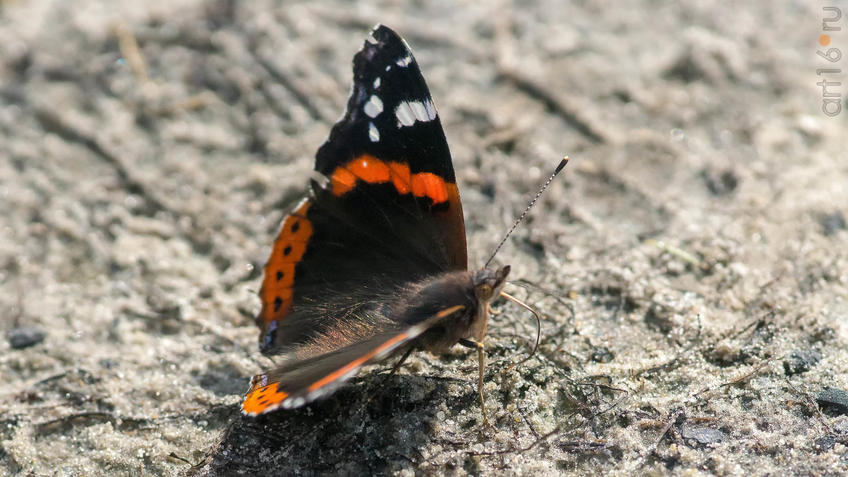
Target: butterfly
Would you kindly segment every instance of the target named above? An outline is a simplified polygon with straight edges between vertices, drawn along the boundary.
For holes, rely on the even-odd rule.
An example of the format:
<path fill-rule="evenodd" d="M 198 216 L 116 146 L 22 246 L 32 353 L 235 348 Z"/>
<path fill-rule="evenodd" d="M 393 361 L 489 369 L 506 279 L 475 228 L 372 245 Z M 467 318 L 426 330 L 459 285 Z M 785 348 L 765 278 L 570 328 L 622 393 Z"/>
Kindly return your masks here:
<path fill-rule="evenodd" d="M 451 157 L 440 119 L 418 65 L 405 41 L 389 28 L 378 24 L 353 59 L 353 84 L 345 112 L 317 153 L 310 193 L 283 221 L 264 272 L 260 295 L 262 307 L 255 321 L 260 329 L 260 352 L 281 358 L 280 366 L 253 377 L 241 407 L 244 414 L 256 415 L 282 408 L 295 408 L 332 393 L 367 364 L 404 352 L 403 360 L 415 349 L 443 353 L 458 343 L 476 349 L 480 368 L 478 387 L 483 407 L 482 385 L 485 337 L 491 302 L 498 297 L 511 268 L 468 270 L 464 218 Z"/>

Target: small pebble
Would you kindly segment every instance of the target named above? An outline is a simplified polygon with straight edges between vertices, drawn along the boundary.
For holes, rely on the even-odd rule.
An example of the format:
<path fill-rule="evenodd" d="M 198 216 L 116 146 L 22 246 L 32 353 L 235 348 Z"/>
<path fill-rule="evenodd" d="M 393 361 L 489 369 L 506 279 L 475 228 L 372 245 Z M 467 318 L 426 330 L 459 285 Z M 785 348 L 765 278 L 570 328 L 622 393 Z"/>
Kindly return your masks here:
<path fill-rule="evenodd" d="M 606 363 L 611 361 L 614 359 L 614 355 L 608 348 L 601 346 L 593 346 L 591 350 L 591 360 L 598 363 Z"/>
<path fill-rule="evenodd" d="M 46 333 L 39 328 L 31 327 L 17 327 L 8 332 L 7 336 L 10 346 L 14 349 L 21 349 L 33 346 L 42 342 L 46 338 Z"/>
<path fill-rule="evenodd" d="M 836 436 L 832 435 L 828 435 L 819 438 L 814 441 L 814 445 L 815 449 L 819 452 L 824 452 L 830 449 L 836 444 L 837 440 Z"/>
<path fill-rule="evenodd" d="M 812 349 L 807 350 L 793 350 L 790 354 L 783 362 L 784 371 L 787 376 L 790 376 L 807 372 L 821 360 L 822 356 L 819 350 Z"/>
<path fill-rule="evenodd" d="M 820 407 L 825 410 L 844 415 L 848 415 L 848 392 L 841 389 L 829 388 L 825 388 L 817 395 L 816 400 Z"/>
<path fill-rule="evenodd" d="M 686 442 L 691 447 L 696 447 L 705 446 L 718 443 L 724 440 L 725 436 L 723 432 L 719 430 L 706 427 L 684 427 L 681 431 L 681 435 Z"/>
<path fill-rule="evenodd" d="M 848 226 L 844 217 L 841 212 L 837 211 L 829 214 L 825 214 L 820 217 L 820 222 L 822 226 L 824 235 L 828 236 L 833 235 L 840 230 L 845 230 Z"/>
<path fill-rule="evenodd" d="M 732 170 L 725 170 L 720 172 L 714 171 L 704 171 L 702 174 L 708 189 L 713 195 L 720 196 L 726 195 L 734 191 L 738 187 L 740 179 Z"/>

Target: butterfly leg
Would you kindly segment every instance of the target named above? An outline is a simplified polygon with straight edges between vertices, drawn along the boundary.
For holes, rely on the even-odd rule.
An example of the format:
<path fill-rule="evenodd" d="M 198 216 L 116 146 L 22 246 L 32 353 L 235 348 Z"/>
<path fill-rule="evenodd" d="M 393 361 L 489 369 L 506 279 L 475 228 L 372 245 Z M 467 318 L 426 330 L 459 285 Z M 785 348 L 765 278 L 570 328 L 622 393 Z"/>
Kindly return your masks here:
<path fill-rule="evenodd" d="M 388 374 L 383 379 L 380 384 L 380 389 L 387 383 L 388 379 L 392 377 L 399 369 L 408 358 L 414 350 L 414 347 L 411 347 L 405 351 L 403 355 L 400 359 L 392 368 Z"/>
<path fill-rule="evenodd" d="M 415 349 L 414 347 L 410 347 L 403 355 L 398 362 L 394 365 L 390 371 L 381 381 L 376 392 L 372 393 L 370 397 L 366 400 L 363 406 L 369 404 L 385 386 L 389 379 L 394 375 Z"/>
<path fill-rule="evenodd" d="M 392 368 L 390 372 L 387 377 L 390 377 L 395 374 L 398 370 L 408 358 L 415 349 L 411 346 L 403 355 L 400 359 Z"/>
<path fill-rule="evenodd" d="M 481 408 L 483 417 L 484 425 L 490 426 L 487 417 L 485 404 L 485 400 L 483 392 L 485 360 L 485 348 L 484 343 L 468 339 L 462 339 L 458 342 L 463 346 L 477 350 L 478 360 L 478 392 L 480 399 Z"/>

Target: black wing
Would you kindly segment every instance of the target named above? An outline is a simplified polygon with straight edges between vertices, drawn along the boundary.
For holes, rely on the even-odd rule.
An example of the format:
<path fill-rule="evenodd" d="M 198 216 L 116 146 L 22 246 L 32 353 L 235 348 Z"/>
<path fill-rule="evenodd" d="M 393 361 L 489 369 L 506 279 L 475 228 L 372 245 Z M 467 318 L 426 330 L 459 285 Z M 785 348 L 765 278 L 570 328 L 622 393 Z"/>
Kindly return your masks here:
<path fill-rule="evenodd" d="M 464 221 L 450 154 L 438 116 L 418 65 L 405 42 L 389 28 L 378 25 L 353 60 L 354 80 L 346 111 L 316 155 L 316 169 L 327 181 L 312 181 L 312 195 L 285 219 L 266 268 L 260 295 L 263 307 L 256 321 L 262 331 L 259 348 L 266 354 L 288 354 L 295 360 L 333 350 L 311 346 L 318 338 L 340 332 L 337 349 L 370 339 L 383 330 L 393 330 L 392 317 L 381 309 L 404 290 L 405 285 L 442 272 L 467 269 Z"/>

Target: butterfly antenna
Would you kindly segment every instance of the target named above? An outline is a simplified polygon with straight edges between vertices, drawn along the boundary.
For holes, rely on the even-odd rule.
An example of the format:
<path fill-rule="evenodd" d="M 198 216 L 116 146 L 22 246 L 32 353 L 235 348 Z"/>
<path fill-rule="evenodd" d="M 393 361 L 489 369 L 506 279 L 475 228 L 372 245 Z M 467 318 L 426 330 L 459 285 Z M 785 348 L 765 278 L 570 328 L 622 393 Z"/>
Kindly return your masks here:
<path fill-rule="evenodd" d="M 561 161 L 552 174 L 542 186 L 536 195 L 515 222 L 495 249 L 489 258 L 485 263 L 483 268 L 487 267 L 519 224 L 524 220 L 528 213 L 554 179 L 562 170 L 565 167 L 569 160 L 568 156 L 565 156 Z"/>

